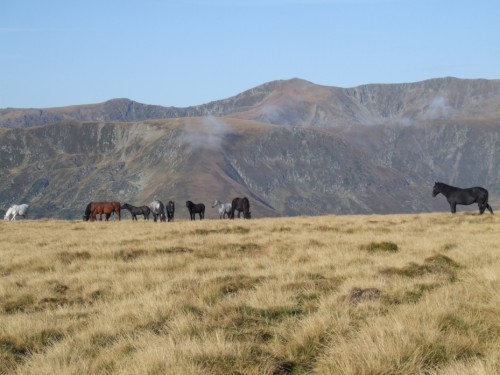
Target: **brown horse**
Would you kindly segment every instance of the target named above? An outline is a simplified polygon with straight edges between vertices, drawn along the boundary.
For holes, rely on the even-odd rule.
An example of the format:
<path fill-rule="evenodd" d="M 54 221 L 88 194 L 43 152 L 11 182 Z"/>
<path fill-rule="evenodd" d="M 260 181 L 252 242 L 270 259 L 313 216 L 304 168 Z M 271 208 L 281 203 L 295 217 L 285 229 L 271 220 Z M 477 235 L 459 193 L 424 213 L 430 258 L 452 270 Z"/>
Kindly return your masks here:
<path fill-rule="evenodd" d="M 83 219 L 85 221 L 94 221 L 97 219 L 97 215 L 99 215 L 99 220 L 102 221 L 102 215 L 105 214 L 105 220 L 108 221 L 110 217 L 113 212 L 117 214 L 119 220 L 121 220 L 121 208 L 119 202 L 91 202 L 87 205 Z"/>

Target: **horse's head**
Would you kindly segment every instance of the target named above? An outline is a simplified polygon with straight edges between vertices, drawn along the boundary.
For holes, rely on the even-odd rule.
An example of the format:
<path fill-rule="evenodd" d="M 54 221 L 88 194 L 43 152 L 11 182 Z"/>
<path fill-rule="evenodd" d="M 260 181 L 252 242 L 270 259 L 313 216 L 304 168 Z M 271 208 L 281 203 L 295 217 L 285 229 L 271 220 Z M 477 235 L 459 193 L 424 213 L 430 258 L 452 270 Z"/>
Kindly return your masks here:
<path fill-rule="evenodd" d="M 251 213 L 252 212 L 248 211 L 244 214 L 244 218 L 247 219 L 251 219 Z"/>
<path fill-rule="evenodd" d="M 441 187 L 439 182 L 435 182 L 432 193 L 432 196 L 435 197 L 441 192 Z"/>
<path fill-rule="evenodd" d="M 193 202 L 189 201 L 186 201 L 186 207 L 189 208 L 190 208 L 194 205 Z"/>
<path fill-rule="evenodd" d="M 83 215 L 83 221 L 88 221 L 89 220 L 89 216 L 85 215 Z"/>
<path fill-rule="evenodd" d="M 211 207 L 214 208 L 217 206 L 218 206 L 219 203 L 218 200 L 214 200 Z"/>

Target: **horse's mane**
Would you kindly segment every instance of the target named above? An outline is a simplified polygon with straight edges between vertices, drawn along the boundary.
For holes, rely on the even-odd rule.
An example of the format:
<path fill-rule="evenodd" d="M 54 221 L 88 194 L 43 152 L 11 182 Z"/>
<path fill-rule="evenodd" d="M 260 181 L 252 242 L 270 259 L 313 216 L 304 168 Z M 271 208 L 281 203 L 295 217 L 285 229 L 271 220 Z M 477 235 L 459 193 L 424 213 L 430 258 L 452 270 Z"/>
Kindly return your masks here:
<path fill-rule="evenodd" d="M 447 191 L 456 189 L 460 189 L 451 185 L 446 184 L 441 182 L 436 182 L 436 185 L 441 188 Z"/>

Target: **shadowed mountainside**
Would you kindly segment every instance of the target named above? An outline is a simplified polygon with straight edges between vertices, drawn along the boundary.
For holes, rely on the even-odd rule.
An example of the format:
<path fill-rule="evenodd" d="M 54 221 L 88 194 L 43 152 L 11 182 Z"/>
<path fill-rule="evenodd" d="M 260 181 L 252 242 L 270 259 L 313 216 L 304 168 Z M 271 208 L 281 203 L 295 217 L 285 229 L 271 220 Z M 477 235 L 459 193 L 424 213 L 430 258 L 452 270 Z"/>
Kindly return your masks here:
<path fill-rule="evenodd" d="M 236 196 L 249 196 L 253 217 L 308 214 L 383 213 L 424 212 L 449 209 L 443 196 L 432 199 L 430 192 L 435 180 L 463 187 L 479 185 L 487 188 L 494 203 L 500 193 L 498 172 L 500 132 L 500 81 L 443 78 L 402 85 L 368 85 L 347 89 L 320 86 L 298 79 L 270 82 L 228 99 L 183 109 L 143 105 L 122 98 L 101 104 L 41 110 L 4 109 L 0 111 L 0 180 L 0 206 L 4 211 L 11 203 L 30 203 L 34 217 L 80 218 L 87 202 L 94 200 L 117 200 L 135 205 L 147 204 L 155 199 L 176 201 L 178 218 L 188 218 L 185 201 L 203 202 L 207 207 L 207 218 L 218 218 L 216 210 L 210 207 L 212 200 L 229 201 Z"/>

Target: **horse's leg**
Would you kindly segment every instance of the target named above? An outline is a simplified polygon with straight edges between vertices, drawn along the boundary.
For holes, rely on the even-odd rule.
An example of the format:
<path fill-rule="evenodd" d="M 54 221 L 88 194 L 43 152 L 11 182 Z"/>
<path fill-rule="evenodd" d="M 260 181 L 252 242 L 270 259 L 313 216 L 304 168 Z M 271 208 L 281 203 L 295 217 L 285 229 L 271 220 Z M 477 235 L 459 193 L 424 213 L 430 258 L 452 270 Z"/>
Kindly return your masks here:
<path fill-rule="evenodd" d="M 456 206 L 457 204 L 453 202 L 454 203 L 450 203 L 451 213 L 454 214 L 456 213 Z"/>
<path fill-rule="evenodd" d="M 479 210 L 479 214 L 482 215 L 484 212 L 486 208 L 486 205 L 483 203 L 478 203 Z"/>
<path fill-rule="evenodd" d="M 486 207 L 489 211 L 492 215 L 493 213 L 493 211 L 491 206 L 487 203 L 486 202 Z"/>

